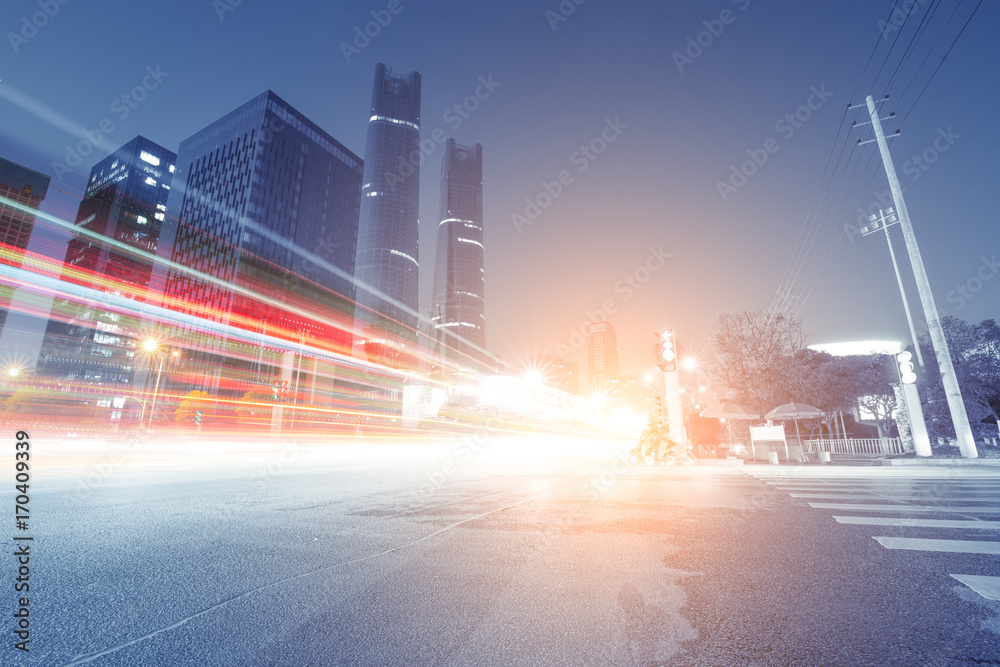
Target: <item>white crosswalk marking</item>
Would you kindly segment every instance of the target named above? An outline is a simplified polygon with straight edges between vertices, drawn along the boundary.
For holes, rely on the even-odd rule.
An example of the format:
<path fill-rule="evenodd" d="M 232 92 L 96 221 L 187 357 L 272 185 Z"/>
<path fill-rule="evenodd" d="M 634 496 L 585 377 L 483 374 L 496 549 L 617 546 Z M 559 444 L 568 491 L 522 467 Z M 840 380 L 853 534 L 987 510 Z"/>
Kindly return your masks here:
<path fill-rule="evenodd" d="M 918 519 L 910 518 L 863 517 L 853 516 L 833 516 L 836 521 L 843 524 L 891 526 L 903 527 L 952 528 L 961 529 L 988 530 L 1000 530 L 1000 521 L 951 520 Z"/>
<path fill-rule="evenodd" d="M 881 504 L 826 503 L 817 503 L 809 502 L 810 506 L 817 509 L 828 509 L 858 511 L 919 512 L 954 512 L 966 514 L 980 513 L 991 514 L 1000 514 L 1000 507 L 958 506 L 937 506 L 897 504 L 899 505 Z"/>
<path fill-rule="evenodd" d="M 813 493 L 789 493 L 789 497 L 834 500 L 842 500 L 846 501 L 857 500 L 882 500 L 890 498 L 896 501 L 925 501 L 933 499 L 942 502 L 989 502 L 996 503 L 1000 502 L 1000 497 L 996 496 L 984 497 L 961 496 L 934 497 L 927 495 L 899 495 L 883 492 L 872 491 L 865 494 L 835 494 Z"/>
<path fill-rule="evenodd" d="M 871 535 L 881 547 L 889 550 L 946 554 L 976 554 L 985 556 L 983 571 L 948 575 L 988 600 L 1000 600 L 1000 561 L 988 557 L 1000 555 L 1000 541 L 973 539 L 987 531 L 1000 531 L 1000 475 L 996 469 L 941 470 L 929 467 L 925 468 L 896 469 L 860 468 L 823 469 L 818 467 L 777 470 L 772 469 L 744 470 L 778 491 L 817 510 L 833 510 L 832 518 L 840 525 L 857 527 L 874 526 L 894 529 L 895 535 Z M 940 537 L 929 537 L 927 531 L 940 531 Z M 912 529 L 914 536 L 905 536 Z M 943 539 L 947 537 L 971 539 Z"/>
<path fill-rule="evenodd" d="M 886 548 L 919 551 L 1000 555 L 1000 542 L 992 541 L 977 541 L 894 537 L 879 536 L 872 537 Z"/>
<path fill-rule="evenodd" d="M 953 574 L 949 575 L 972 589 L 983 597 L 990 600 L 1000 600 L 1000 577 L 996 576 L 988 576 L 968 575 Z"/>

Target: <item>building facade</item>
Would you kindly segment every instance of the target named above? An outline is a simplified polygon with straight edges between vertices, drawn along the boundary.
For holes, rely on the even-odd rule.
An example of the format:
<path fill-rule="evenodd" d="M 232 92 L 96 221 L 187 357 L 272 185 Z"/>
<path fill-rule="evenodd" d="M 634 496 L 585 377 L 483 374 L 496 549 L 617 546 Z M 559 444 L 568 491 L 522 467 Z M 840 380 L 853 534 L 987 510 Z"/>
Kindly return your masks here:
<path fill-rule="evenodd" d="M 431 320 L 435 327 L 438 353 L 460 365 L 475 365 L 486 360 L 485 304 L 484 295 L 485 278 L 484 263 L 482 145 L 463 146 L 448 138 L 445 147 L 441 185 L 441 206 L 438 224 Z"/>
<path fill-rule="evenodd" d="M 579 395 L 580 389 L 579 366 L 577 362 L 568 360 L 554 355 L 540 355 L 535 360 L 534 365 L 540 372 L 548 385 L 571 394 Z"/>
<path fill-rule="evenodd" d="M 613 379 L 619 377 L 619 361 L 616 332 L 613 326 L 608 321 L 602 321 L 589 324 L 588 343 L 588 367 L 590 384 L 593 389 L 598 389 L 604 380 Z"/>
<path fill-rule="evenodd" d="M 0 250 L 2 263 L 14 267 L 21 267 L 22 252 L 27 249 L 35 221 L 35 214 L 24 208 L 37 210 L 47 194 L 50 178 L 16 163 L 0 157 Z M 16 286 L 0 280 L 0 334 L 2 334 L 13 295 Z"/>
<path fill-rule="evenodd" d="M 421 76 L 419 72 L 397 75 L 380 62 L 376 68 L 367 135 L 356 265 L 357 295 L 357 330 L 368 341 L 416 343 L 418 322 L 419 234 L 419 189 Z M 369 346 L 369 357 L 374 354 Z"/>
<path fill-rule="evenodd" d="M 138 301 L 145 300 L 173 173 L 176 156 L 173 152 L 141 136 L 137 136 L 93 167 L 75 221 L 74 234 L 68 242 L 62 276 L 64 282 Z M 132 382 L 138 346 L 142 337 L 142 321 L 130 312 L 109 308 L 100 298 L 73 296 L 54 299 L 36 370 L 42 376 L 84 386 L 127 386 Z"/>
<path fill-rule="evenodd" d="M 184 372 L 199 389 L 232 396 L 267 384 L 281 374 L 280 361 L 267 357 L 253 335 L 276 337 L 298 344 L 313 343 L 348 354 L 352 345 L 355 252 L 363 165 L 360 158 L 270 90 L 265 92 L 181 142 L 158 255 L 164 260 L 156 269 L 151 290 L 161 306 L 248 333 L 235 335 L 187 332 L 175 344 L 188 349 Z"/>

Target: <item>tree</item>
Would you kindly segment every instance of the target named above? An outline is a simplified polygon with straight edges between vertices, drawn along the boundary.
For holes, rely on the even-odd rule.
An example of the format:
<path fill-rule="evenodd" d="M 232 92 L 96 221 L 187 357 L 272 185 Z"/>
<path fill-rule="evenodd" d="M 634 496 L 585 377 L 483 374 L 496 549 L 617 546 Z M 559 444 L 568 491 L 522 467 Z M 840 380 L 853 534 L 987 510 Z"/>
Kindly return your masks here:
<path fill-rule="evenodd" d="M 1000 422 L 1000 328 L 995 320 L 986 320 L 974 325 L 953 316 L 945 316 L 941 321 L 968 416 L 973 424 L 984 421 Z M 934 437 L 954 437 L 954 430 L 939 370 L 936 364 L 931 361 L 935 358 L 929 335 L 924 333 L 919 340 L 923 355 L 928 361 L 920 378 L 921 395 L 926 399 L 925 416 L 930 434 Z"/>
<path fill-rule="evenodd" d="M 764 412 L 791 399 L 790 388 L 797 385 L 795 356 L 804 348 L 805 336 L 797 319 L 776 313 L 745 311 L 741 313 L 725 313 L 717 318 L 712 336 L 714 355 L 714 371 L 717 381 L 728 389 L 732 398 L 760 412 Z"/>
<path fill-rule="evenodd" d="M 275 398 L 270 390 L 249 390 L 242 396 L 236 409 L 237 419 L 240 426 L 261 425 L 270 422 Z"/>
<path fill-rule="evenodd" d="M 35 390 L 30 388 L 22 387 L 14 391 L 12 395 L 6 399 L 4 406 L 5 412 L 9 414 L 28 414 L 36 411 L 35 408 L 39 404 L 40 398 L 39 393 Z"/>
<path fill-rule="evenodd" d="M 200 424 L 204 419 L 209 406 L 209 395 L 207 391 L 192 390 L 183 398 L 175 412 L 175 419 L 178 424 Z"/>
<path fill-rule="evenodd" d="M 875 417 L 879 438 L 890 437 L 893 424 L 893 414 L 897 408 L 897 399 L 893 384 L 897 381 L 894 357 L 890 355 L 872 354 L 868 355 L 855 355 L 843 357 L 838 360 L 844 372 L 849 374 L 858 406 Z"/>

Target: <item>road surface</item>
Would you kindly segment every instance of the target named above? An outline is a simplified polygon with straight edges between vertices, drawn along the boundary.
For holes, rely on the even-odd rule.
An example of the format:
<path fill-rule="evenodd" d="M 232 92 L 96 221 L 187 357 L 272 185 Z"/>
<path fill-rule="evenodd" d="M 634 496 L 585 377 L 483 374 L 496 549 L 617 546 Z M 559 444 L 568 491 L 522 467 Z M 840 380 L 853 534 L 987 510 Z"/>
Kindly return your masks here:
<path fill-rule="evenodd" d="M 382 448 L 379 453 L 329 459 L 310 447 L 278 450 L 228 465 L 186 465 L 155 473 L 121 465 L 84 492 L 87 469 L 39 478 L 32 493 L 31 620 L 30 654 L 13 649 L 13 556 L 4 557 L 2 664 L 77 665 L 903 665 L 1000 664 L 1000 469 L 872 468 L 701 465 L 669 468 L 626 465 L 611 448 L 576 456 L 571 443 L 536 440 L 498 443 L 471 453 L 459 445 Z M 14 493 L 0 495 L 13 513 Z"/>

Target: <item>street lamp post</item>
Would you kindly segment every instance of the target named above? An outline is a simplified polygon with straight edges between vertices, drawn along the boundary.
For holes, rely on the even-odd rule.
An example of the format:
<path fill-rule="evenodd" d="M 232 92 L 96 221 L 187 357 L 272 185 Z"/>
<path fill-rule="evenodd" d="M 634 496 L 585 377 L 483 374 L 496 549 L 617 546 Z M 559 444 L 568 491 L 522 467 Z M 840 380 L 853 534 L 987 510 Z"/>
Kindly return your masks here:
<path fill-rule="evenodd" d="M 158 369 L 152 398 L 150 402 L 150 415 L 148 428 L 152 429 L 155 416 L 156 404 L 161 380 L 164 361 L 164 356 L 160 355 L 158 363 Z"/>
<path fill-rule="evenodd" d="M 155 420 L 156 408 L 165 360 L 168 355 L 164 354 L 159 354 L 157 372 L 153 395 L 149 402 L 150 408 L 149 422 L 147 428 L 152 429 Z M 146 340 L 143 346 L 146 351 L 154 353 L 159 350 L 159 342 L 153 339 Z M 142 427 L 145 414 L 146 402 L 143 400 L 143 405 L 139 420 L 140 428 Z M 175 350 L 169 356 L 176 358 L 180 355 L 179 351 Z"/>
<path fill-rule="evenodd" d="M 922 354 L 905 290 L 896 259 L 889 231 L 890 225 L 899 224 L 899 219 L 892 208 L 880 210 L 880 215 L 869 215 L 869 224 L 861 229 L 862 237 L 877 232 L 880 227 L 884 232 L 887 242 L 901 297 L 912 340 L 919 365 L 924 366 Z"/>

